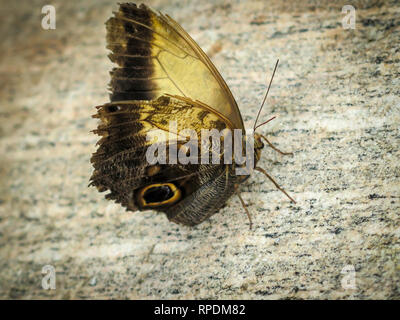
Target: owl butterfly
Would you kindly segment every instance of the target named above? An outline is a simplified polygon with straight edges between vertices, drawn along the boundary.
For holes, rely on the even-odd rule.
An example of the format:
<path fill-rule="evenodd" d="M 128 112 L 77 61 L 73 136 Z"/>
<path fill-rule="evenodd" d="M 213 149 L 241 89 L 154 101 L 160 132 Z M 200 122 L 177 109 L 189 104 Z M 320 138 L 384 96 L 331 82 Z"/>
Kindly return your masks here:
<path fill-rule="evenodd" d="M 199 224 L 217 212 L 232 194 L 237 194 L 251 222 L 251 218 L 238 191 L 238 185 L 247 179 L 247 175 L 237 175 L 235 170 L 239 165 L 233 161 L 227 164 L 190 163 L 186 164 L 178 163 L 151 164 L 147 161 L 146 152 L 155 141 L 149 140 L 147 134 L 156 128 L 169 134 L 165 136 L 170 149 L 170 136 L 178 132 L 171 132 L 168 124 L 172 121 L 176 122 L 178 131 L 189 128 L 200 134 L 202 129 L 242 129 L 244 140 L 245 134 L 243 121 L 237 105 L 228 87 L 208 57 L 178 23 L 168 16 L 156 12 L 142 3 L 139 7 L 131 3 L 120 4 L 119 10 L 106 22 L 107 34 L 107 48 L 113 52 L 108 57 L 119 66 L 111 70 L 110 97 L 111 102 L 97 107 L 98 111 L 93 117 L 100 119 L 100 124 L 94 132 L 101 136 L 98 149 L 92 156 L 91 161 L 94 167 L 90 185 L 96 186 L 99 191 L 110 191 L 105 198 L 114 200 L 131 211 L 152 209 L 166 213 L 168 219 L 176 223 L 192 226 Z M 254 169 L 262 172 L 282 191 L 293 201 L 262 168 L 256 166 L 264 146 L 262 139 L 271 147 L 280 153 L 262 134 L 254 133 Z M 185 141 L 175 140 L 175 148 L 180 149 Z"/>

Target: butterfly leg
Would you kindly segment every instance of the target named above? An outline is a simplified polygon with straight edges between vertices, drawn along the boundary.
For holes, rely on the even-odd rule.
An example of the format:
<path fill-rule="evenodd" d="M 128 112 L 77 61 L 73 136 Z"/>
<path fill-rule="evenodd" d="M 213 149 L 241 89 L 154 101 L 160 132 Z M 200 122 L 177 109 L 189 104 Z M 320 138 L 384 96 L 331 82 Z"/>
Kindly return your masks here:
<path fill-rule="evenodd" d="M 252 221 L 251 216 L 243 199 L 241 196 L 240 192 L 238 190 L 238 186 L 240 185 L 235 185 L 235 192 L 237 195 L 246 213 L 246 214 L 248 217 L 250 225 L 250 231 L 252 228 Z"/>
<path fill-rule="evenodd" d="M 229 167 L 230 166 L 226 165 L 226 172 L 225 170 L 226 174 L 225 186 L 225 190 L 227 190 L 228 186 L 229 178 Z"/>
<path fill-rule="evenodd" d="M 293 155 L 293 153 L 291 152 L 283 152 L 274 146 L 265 136 L 261 135 L 260 135 L 271 148 L 279 153 L 283 155 Z"/>
<path fill-rule="evenodd" d="M 296 203 L 296 201 L 281 187 L 275 181 L 264 169 L 259 167 L 255 167 L 254 171 L 255 170 L 256 170 L 262 173 L 268 177 L 280 191 L 284 193 L 293 203 Z"/>

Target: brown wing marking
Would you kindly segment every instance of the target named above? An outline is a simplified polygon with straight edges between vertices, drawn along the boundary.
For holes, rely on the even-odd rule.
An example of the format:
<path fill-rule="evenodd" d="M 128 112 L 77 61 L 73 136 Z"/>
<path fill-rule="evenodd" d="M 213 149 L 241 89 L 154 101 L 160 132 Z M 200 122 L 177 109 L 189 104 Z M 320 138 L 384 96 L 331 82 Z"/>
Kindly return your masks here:
<path fill-rule="evenodd" d="M 225 82 L 207 56 L 187 33 L 171 18 L 156 12 L 144 5 L 137 7 L 133 4 L 121 4 L 118 12 L 107 21 L 107 46 L 112 52 L 109 58 L 120 66 L 111 72 L 112 79 L 110 83 L 112 101 L 123 100 L 153 100 L 166 93 L 185 97 L 200 101 L 215 110 L 229 119 L 235 128 L 243 128 L 243 122 L 235 101 Z"/>

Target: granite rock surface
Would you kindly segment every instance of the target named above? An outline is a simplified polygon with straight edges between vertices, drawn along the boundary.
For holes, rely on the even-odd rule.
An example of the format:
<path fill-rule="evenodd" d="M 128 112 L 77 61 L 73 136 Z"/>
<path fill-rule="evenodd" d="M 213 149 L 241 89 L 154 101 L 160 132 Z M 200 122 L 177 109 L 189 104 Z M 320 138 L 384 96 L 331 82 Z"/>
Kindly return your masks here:
<path fill-rule="evenodd" d="M 148 3 L 154 8 L 168 14 L 178 21 L 209 55 L 233 92 L 247 127 L 252 126 L 276 60 L 281 60 L 262 118 L 278 115 L 277 119 L 260 129 L 281 149 L 295 152 L 293 157 L 283 157 L 266 147 L 260 163 L 298 202 L 294 205 L 263 176 L 256 173 L 240 189 L 252 215 L 254 227 L 249 231 L 249 222 L 237 198 L 231 198 L 223 209 L 209 220 L 193 228 L 171 224 L 164 215 L 153 212 L 127 212 L 118 205 L 108 201 L 94 188 L 87 187 L 92 168 L 89 160 L 99 138 L 90 132 L 97 126 L 94 106 L 108 102 L 107 84 L 112 66 L 105 48 L 105 22 L 118 5 L 108 1 L 54 1 L 57 17 L 55 31 L 41 28 L 41 9 L 48 1 L 2 1 L 0 63 L 0 299 L 111 299 L 400 299 L 400 46 L 400 8 L 396 1 L 257 1 L 155 1 Z M 42 267 L 52 265 L 56 273 L 56 290 L 42 289 Z M 344 29 L 342 7 L 351 3 L 356 9 L 356 29 Z"/>

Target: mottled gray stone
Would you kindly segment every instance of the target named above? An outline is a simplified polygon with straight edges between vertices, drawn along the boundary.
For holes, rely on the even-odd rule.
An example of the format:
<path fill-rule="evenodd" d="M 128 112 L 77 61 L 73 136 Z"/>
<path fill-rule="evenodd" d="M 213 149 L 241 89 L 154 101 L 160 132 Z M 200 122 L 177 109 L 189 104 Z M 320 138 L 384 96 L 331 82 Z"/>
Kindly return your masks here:
<path fill-rule="evenodd" d="M 298 202 L 294 206 L 267 180 L 256 172 L 241 189 L 253 217 L 254 228 L 250 231 L 247 218 L 238 200 L 233 197 L 221 212 L 194 229 L 169 223 L 164 215 L 153 212 L 126 212 L 117 205 L 107 201 L 93 188 L 86 188 L 92 169 L 89 160 L 98 138 L 89 132 L 96 127 L 94 106 L 108 101 L 107 86 L 112 65 L 107 58 L 104 23 L 117 5 L 104 1 L 53 1 L 57 11 L 57 30 L 41 30 L 40 9 L 47 1 L 17 1 L 2 5 L 0 56 L 0 298 L 40 298 L 220 299 L 224 298 L 243 299 L 303 298 L 355 299 L 400 298 L 399 218 L 400 174 L 400 90 L 399 67 L 400 10 L 395 1 L 355 1 L 357 18 L 355 30 L 343 30 L 341 4 L 333 4 L 329 1 L 245 1 L 151 1 L 153 7 L 169 14 L 179 22 L 208 53 L 226 80 L 238 102 L 247 126 L 252 125 L 277 57 L 280 63 L 262 119 L 278 114 L 278 118 L 261 129 L 281 150 L 294 150 L 294 157 L 283 157 L 266 148 L 260 163 Z M 56 290 L 41 289 L 43 265 L 53 265 L 56 270 Z M 353 265 L 356 273 L 356 289 L 343 289 L 341 270 L 347 265 Z"/>

